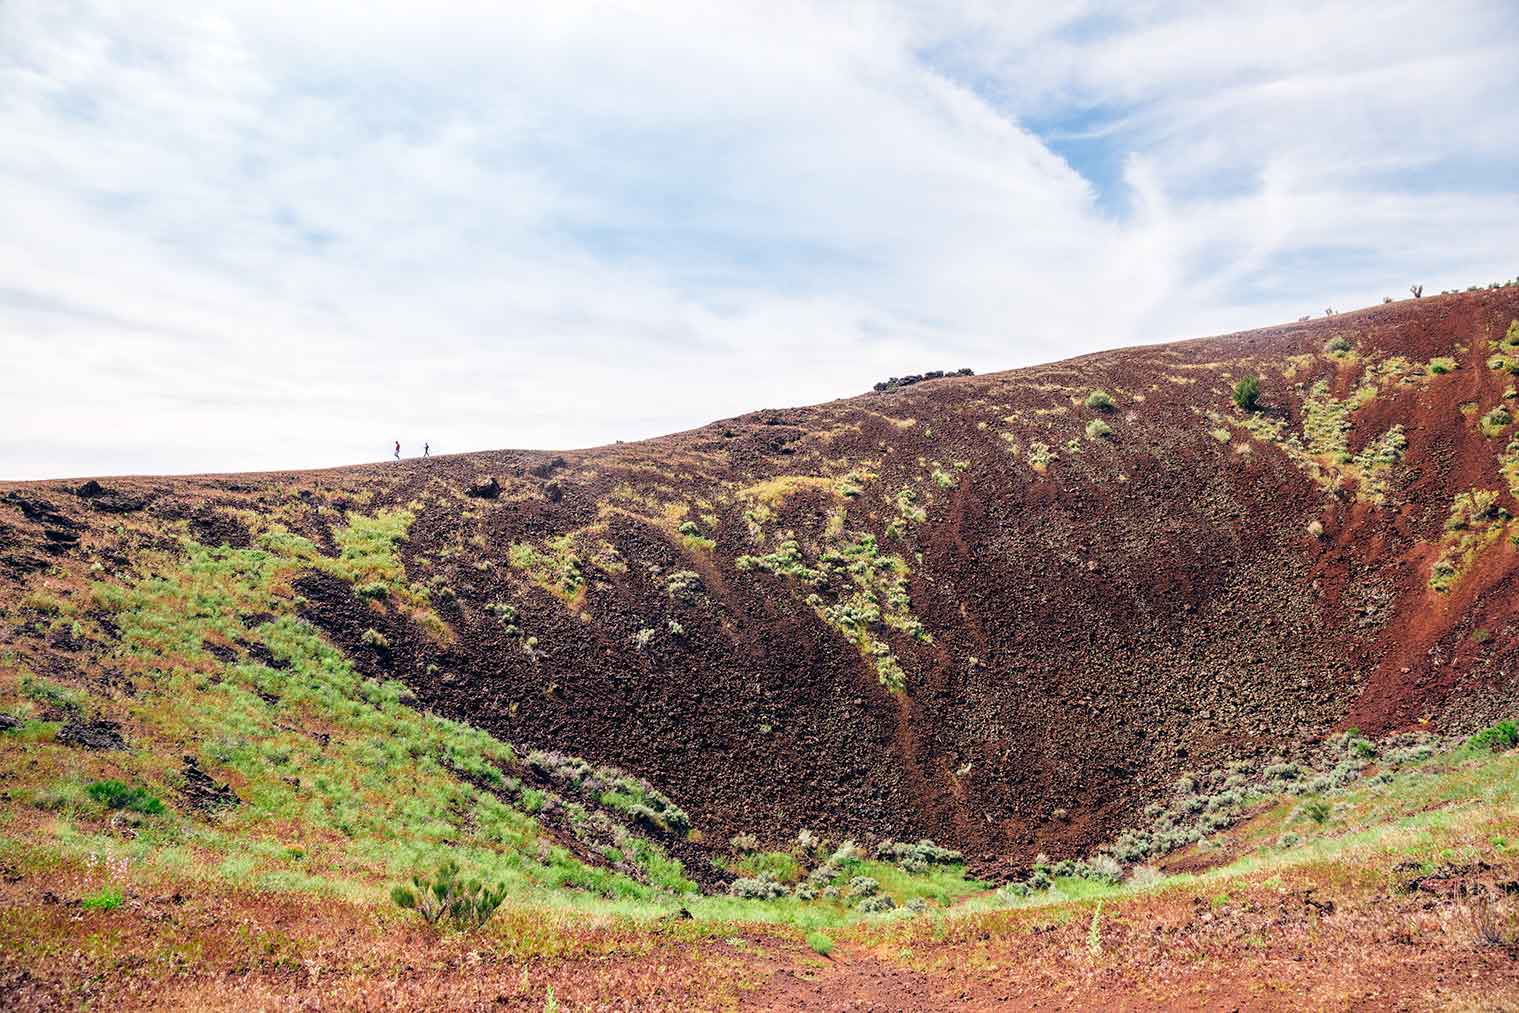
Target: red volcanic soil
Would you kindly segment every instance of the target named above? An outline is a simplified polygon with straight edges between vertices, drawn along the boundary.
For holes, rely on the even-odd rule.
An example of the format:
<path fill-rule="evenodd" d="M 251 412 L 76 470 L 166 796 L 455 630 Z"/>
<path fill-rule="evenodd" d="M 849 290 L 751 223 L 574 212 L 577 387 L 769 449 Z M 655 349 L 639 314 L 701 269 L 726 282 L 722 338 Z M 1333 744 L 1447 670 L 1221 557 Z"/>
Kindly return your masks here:
<path fill-rule="evenodd" d="M 562 750 L 639 773 L 661 787 L 715 838 L 744 830 L 776 843 L 807 827 L 866 836 L 929 837 L 985 859 L 1072 855 L 1109 836 L 1183 770 L 1289 754 L 1348 724 L 1374 733 L 1422 722 L 1464 730 L 1519 700 L 1514 549 L 1508 529 L 1479 547 L 1448 594 L 1427 586 L 1456 494 L 1486 488 L 1519 513 L 1499 462 L 1513 430 L 1485 437 L 1476 420 L 1504 400 L 1515 377 L 1485 363 L 1519 309 L 1519 288 L 1402 302 L 1278 328 L 1113 352 L 1003 374 L 939 379 L 812 407 L 760 411 L 660 439 L 557 454 L 499 451 L 318 472 L 103 481 L 98 489 L 44 482 L 0 487 L 0 574 L 7 597 L 23 595 L 34 573 L 54 565 L 122 574 L 145 549 L 175 550 L 175 536 L 241 546 L 276 519 L 331 552 L 345 515 L 406 507 L 416 516 L 402 550 L 410 579 L 428 584 L 448 635 L 429 635 L 403 608 L 361 600 L 346 583 L 314 573 L 298 582 L 304 613 L 371 675 L 403 679 L 426 708 L 475 723 L 520 746 Z M 905 691 L 884 688 L 872 661 L 826 611 L 857 599 L 843 568 L 808 578 L 739 561 L 788 551 L 807 570 L 867 534 L 905 570 L 906 603 L 889 624 L 885 590 L 857 628 L 900 663 Z M 1324 412 L 1311 391 L 1319 379 L 1340 400 L 1370 386 L 1376 395 L 1344 411 L 1343 454 L 1316 447 Z M 1400 425 L 1407 445 L 1375 482 L 1355 457 Z M 17 650 L 66 665 L 67 647 L 34 642 L 20 625 L 2 635 Z M 1259 375 L 1262 409 L 1247 419 L 1229 397 L 1234 380 Z M 1426 369 L 1436 355 L 1460 362 L 1445 376 Z M 372 627 L 392 645 L 381 653 L 361 641 Z M 1112 395 L 1110 409 L 1086 406 L 1094 388 Z M 1352 352 L 1327 355 L 1330 339 L 1345 338 Z"/>

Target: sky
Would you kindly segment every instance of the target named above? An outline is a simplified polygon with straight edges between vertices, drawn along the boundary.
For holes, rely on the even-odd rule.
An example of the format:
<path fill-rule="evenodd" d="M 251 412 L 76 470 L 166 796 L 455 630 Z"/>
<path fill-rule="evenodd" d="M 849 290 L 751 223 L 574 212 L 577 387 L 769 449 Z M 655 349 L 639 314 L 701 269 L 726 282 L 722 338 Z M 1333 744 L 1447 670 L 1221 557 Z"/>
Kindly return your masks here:
<path fill-rule="evenodd" d="M 0 480 L 317 467 L 384 459 L 397 439 L 407 455 L 503 448 L 572 448 L 652 436 L 755 410 L 851 397 L 888 376 L 935 369 L 1003 370 L 1113 347 L 1227 332 L 1405 296 L 1411 282 L 1435 291 L 1519 275 L 1519 4 L 1506 0 L 1402 3 L 920 2 L 479 3 L 0 0 Z"/>

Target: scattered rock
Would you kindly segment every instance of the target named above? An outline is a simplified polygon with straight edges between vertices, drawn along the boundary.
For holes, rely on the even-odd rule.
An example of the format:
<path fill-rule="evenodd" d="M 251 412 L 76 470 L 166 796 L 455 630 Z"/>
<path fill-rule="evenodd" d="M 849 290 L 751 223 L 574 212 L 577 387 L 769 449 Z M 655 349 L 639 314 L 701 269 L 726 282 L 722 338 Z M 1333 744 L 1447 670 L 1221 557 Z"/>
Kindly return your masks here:
<path fill-rule="evenodd" d="M 219 660 L 225 663 L 229 663 L 234 662 L 237 658 L 237 652 L 228 646 L 211 642 L 204 642 L 202 645 L 204 650 L 211 654 Z"/>
<path fill-rule="evenodd" d="M 12 491 L 3 496 L 3 502 L 18 508 L 27 520 L 48 525 L 58 529 L 81 530 L 85 525 L 64 514 L 49 502 L 39 498 L 27 497 L 16 491 Z"/>
<path fill-rule="evenodd" d="M 48 569 L 52 564 L 46 560 L 39 557 L 17 554 L 0 557 L 0 563 L 9 571 L 18 575 L 25 575 L 42 571 Z"/>
<path fill-rule="evenodd" d="M 251 545 L 251 537 L 245 525 L 235 518 L 219 511 L 204 509 L 192 515 L 189 521 L 192 536 L 203 545 L 214 546 L 226 546 L 230 548 L 245 548 Z"/>
<path fill-rule="evenodd" d="M 974 375 L 974 370 L 967 368 L 963 368 L 955 371 L 931 371 L 924 374 L 914 374 L 902 377 L 892 377 L 885 381 L 876 383 L 873 389 L 878 392 L 882 392 L 897 389 L 926 381 L 949 377 Z"/>
<path fill-rule="evenodd" d="M 76 717 L 68 720 L 58 731 L 55 737 L 57 742 L 74 747 L 95 750 L 117 750 L 125 748 L 125 743 L 120 733 L 120 727 L 117 722 L 102 720 L 87 722 Z"/>
<path fill-rule="evenodd" d="M 0 732 L 7 732 L 15 729 L 19 727 L 21 723 L 20 719 L 8 714 L 0 713 Z"/>
<path fill-rule="evenodd" d="M 566 462 L 562 456 L 555 456 L 538 463 L 528 470 L 533 477 L 546 478 L 556 470 L 565 466 Z"/>
<path fill-rule="evenodd" d="M 145 508 L 149 502 L 148 497 L 134 496 L 104 487 L 99 481 L 93 479 L 86 482 L 73 491 L 76 496 L 89 502 L 92 509 L 107 513 L 125 513 L 138 511 Z"/>
<path fill-rule="evenodd" d="M 211 813 L 240 805 L 240 800 L 229 784 L 217 782 L 200 768 L 195 756 L 185 755 L 182 771 L 186 784 L 183 794 L 191 807 L 203 813 Z"/>
<path fill-rule="evenodd" d="M 60 554 L 78 545 L 81 536 L 75 531 L 63 529 L 45 529 L 44 534 L 45 542 L 43 546 L 45 551 L 55 554 Z"/>

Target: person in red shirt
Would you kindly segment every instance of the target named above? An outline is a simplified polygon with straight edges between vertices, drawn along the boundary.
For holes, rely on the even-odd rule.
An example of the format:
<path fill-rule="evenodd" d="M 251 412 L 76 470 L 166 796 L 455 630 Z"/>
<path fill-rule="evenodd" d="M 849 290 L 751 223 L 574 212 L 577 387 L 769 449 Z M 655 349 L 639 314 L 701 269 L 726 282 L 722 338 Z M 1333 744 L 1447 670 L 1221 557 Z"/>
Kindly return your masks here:
<path fill-rule="evenodd" d="M 400 459 L 400 442 L 396 440 L 394 448 L 394 456 L 396 460 Z"/>

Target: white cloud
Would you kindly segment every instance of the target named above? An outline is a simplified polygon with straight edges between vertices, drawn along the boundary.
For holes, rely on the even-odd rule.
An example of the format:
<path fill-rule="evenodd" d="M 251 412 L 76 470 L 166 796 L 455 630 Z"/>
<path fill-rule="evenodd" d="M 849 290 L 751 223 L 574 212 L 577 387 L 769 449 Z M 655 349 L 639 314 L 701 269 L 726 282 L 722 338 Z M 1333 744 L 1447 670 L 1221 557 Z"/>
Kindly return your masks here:
<path fill-rule="evenodd" d="M 1427 6 L 1218 5 L 1185 17 L 1162 5 L 1073 6 L 800 4 L 498 5 L 171 3 L 11 2 L 0 19 L 0 349 L 6 360 L 0 477 L 319 465 L 380 456 L 392 438 L 447 450 L 583 444 L 655 434 L 750 409 L 846 396 L 888 373 L 965 365 L 991 370 L 1138 340 L 1162 340 L 1372 300 L 1418 278 L 1433 288 L 1510 275 L 1515 206 L 1514 14 L 1501 0 L 1427 18 Z"/>

